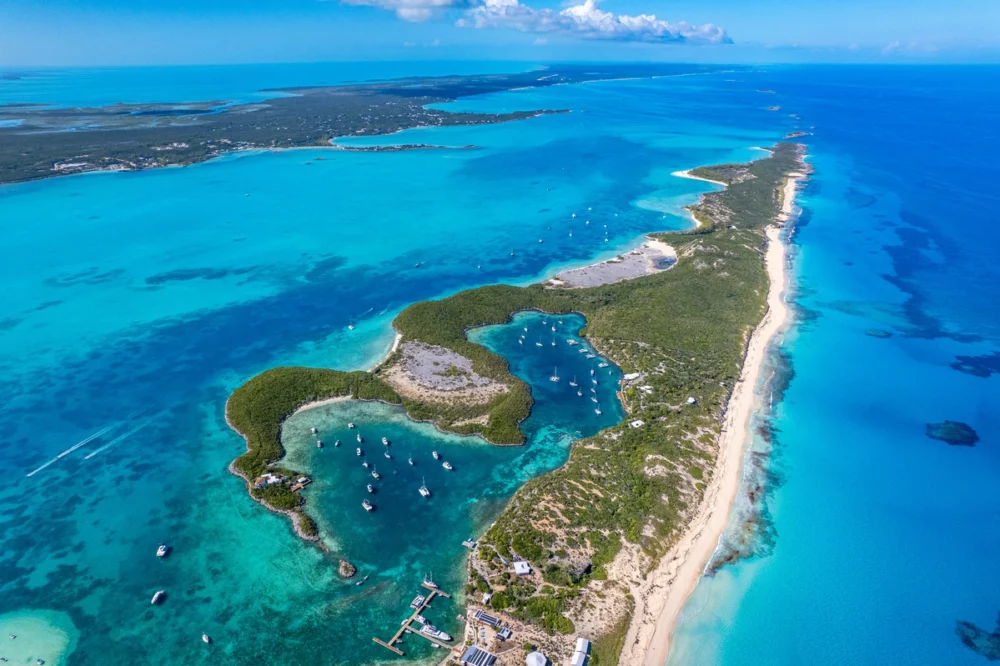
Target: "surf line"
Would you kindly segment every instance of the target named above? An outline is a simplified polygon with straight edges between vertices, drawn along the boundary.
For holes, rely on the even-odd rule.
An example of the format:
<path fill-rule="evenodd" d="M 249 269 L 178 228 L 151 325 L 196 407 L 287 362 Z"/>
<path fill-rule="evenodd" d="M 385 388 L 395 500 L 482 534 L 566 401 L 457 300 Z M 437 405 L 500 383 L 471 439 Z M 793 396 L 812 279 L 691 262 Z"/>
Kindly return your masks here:
<path fill-rule="evenodd" d="M 88 460 L 141 430 L 150 424 L 168 411 L 167 409 L 164 409 L 145 420 L 130 430 L 116 437 L 103 446 L 86 455 L 83 459 Z"/>

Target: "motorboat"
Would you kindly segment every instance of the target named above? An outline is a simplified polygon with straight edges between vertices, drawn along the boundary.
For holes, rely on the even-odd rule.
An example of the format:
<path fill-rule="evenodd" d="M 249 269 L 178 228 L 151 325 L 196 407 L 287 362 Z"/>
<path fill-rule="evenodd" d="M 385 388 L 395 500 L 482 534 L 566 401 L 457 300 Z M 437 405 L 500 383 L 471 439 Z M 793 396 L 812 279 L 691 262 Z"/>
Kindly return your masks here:
<path fill-rule="evenodd" d="M 431 493 L 427 487 L 426 487 L 425 479 L 422 480 L 422 484 L 419 489 L 419 493 L 424 497 L 430 497 Z"/>
<path fill-rule="evenodd" d="M 550 381 L 554 382 L 558 382 L 560 381 L 560 377 L 558 375 L 557 368 L 554 369 L 554 374 L 550 377 Z"/>
<path fill-rule="evenodd" d="M 445 461 L 442 465 L 442 467 L 446 470 L 451 471 L 454 469 L 452 465 L 447 461 Z"/>
<path fill-rule="evenodd" d="M 390 442 L 389 441 L 386 437 L 382 437 L 381 440 L 384 446 L 389 446 Z"/>
<path fill-rule="evenodd" d="M 370 501 L 366 499 L 362 501 L 362 506 L 366 511 L 370 512 L 374 510 L 374 506 L 369 502 Z"/>
<path fill-rule="evenodd" d="M 160 544 L 157 549 L 156 553 L 156 557 L 161 558 L 165 557 L 169 554 L 170 548 L 167 544 Z"/>
<path fill-rule="evenodd" d="M 207 644 L 211 644 L 212 640 L 208 635 L 203 633 L 202 636 L 202 641 Z"/>
<path fill-rule="evenodd" d="M 160 603 L 164 599 L 166 595 L 164 590 L 159 590 L 155 592 L 151 600 L 151 605 L 156 605 Z"/>
<path fill-rule="evenodd" d="M 436 451 L 432 451 L 432 455 L 435 460 L 437 460 L 440 458 L 440 454 Z"/>
<path fill-rule="evenodd" d="M 452 637 L 448 634 L 438 629 L 432 625 L 428 624 L 421 627 L 420 633 L 442 641 L 451 641 Z"/>

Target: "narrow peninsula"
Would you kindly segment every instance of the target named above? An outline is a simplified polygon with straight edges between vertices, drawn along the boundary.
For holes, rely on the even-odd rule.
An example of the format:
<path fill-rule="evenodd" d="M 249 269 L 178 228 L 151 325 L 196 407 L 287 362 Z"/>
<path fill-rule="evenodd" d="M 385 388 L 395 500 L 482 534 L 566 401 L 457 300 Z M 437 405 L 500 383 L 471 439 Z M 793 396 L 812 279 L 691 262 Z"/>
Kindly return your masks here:
<path fill-rule="evenodd" d="M 469 557 L 466 618 L 482 609 L 515 620 L 526 628 L 518 637 L 559 661 L 573 654 L 573 634 L 593 636 L 592 665 L 662 664 L 675 618 L 714 548 L 737 490 L 747 420 L 767 344 L 783 323 L 784 250 L 779 230 L 789 218 L 797 180 L 805 178 L 804 146 L 779 142 L 763 160 L 693 169 L 689 175 L 726 185 L 688 208 L 698 225 L 688 231 L 649 235 L 652 250 L 631 258 L 634 268 L 603 267 L 527 287 L 490 285 L 409 306 L 392 323 L 399 337 L 392 353 L 370 373 L 290 367 L 268 370 L 237 389 L 226 404 L 227 422 L 246 439 L 247 451 L 231 464 L 260 503 L 291 516 L 300 535 L 317 539 L 317 529 L 300 494 L 293 490 L 298 473 L 282 466 L 281 425 L 292 413 L 313 402 L 343 397 L 400 404 L 412 418 L 432 422 L 444 431 L 478 435 L 496 445 L 519 445 L 525 440 L 519 426 L 533 408 L 530 387 L 510 373 L 505 359 L 466 338 L 469 328 L 508 322 L 517 311 L 580 312 L 587 320 L 581 335 L 626 373 L 618 394 L 628 414 L 626 421 L 574 444 L 564 466 L 523 485 Z M 422 371 L 426 364 L 443 359 L 464 377 L 452 385 Z M 514 575 L 510 563 L 516 559 L 529 563 L 529 575 Z M 260 485 L 265 474 L 285 481 Z M 466 640 L 477 631 L 469 624 Z"/>

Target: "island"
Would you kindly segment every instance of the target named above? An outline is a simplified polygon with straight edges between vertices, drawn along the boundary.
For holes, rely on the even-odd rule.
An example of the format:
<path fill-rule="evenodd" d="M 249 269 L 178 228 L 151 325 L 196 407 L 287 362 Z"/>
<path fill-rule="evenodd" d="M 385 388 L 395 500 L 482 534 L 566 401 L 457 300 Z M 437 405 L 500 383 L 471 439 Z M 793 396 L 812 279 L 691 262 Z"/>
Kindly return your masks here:
<path fill-rule="evenodd" d="M 689 175 L 725 185 L 688 208 L 696 224 L 690 231 L 653 234 L 625 273 L 596 267 L 582 283 L 577 275 L 526 287 L 489 285 L 407 307 L 392 322 L 398 336 L 388 357 L 369 373 L 284 366 L 266 371 L 236 389 L 226 404 L 227 423 L 246 439 L 247 451 L 232 463 L 231 470 L 246 480 L 251 496 L 269 508 L 289 515 L 300 537 L 317 539 L 317 528 L 294 481 L 301 475 L 282 466 L 281 424 L 296 411 L 317 402 L 342 399 L 373 400 L 399 405 L 412 417 L 449 432 L 479 436 L 496 445 L 519 445 L 525 440 L 519 426 L 532 410 L 530 387 L 510 373 L 506 360 L 466 337 L 473 327 L 509 322 L 517 312 L 581 313 L 587 322 L 580 335 L 625 373 L 618 395 L 628 415 L 624 422 L 574 444 L 565 465 L 524 485 L 476 545 L 468 560 L 467 619 L 482 611 L 516 620 L 524 628 L 519 637 L 555 659 L 573 655 L 573 634 L 593 636 L 592 665 L 663 663 L 675 617 L 708 562 L 738 488 L 746 427 L 767 345 L 784 324 L 786 313 L 782 300 L 785 260 L 781 228 L 790 218 L 797 183 L 808 173 L 802 144 L 778 143 L 760 161 L 696 168 Z M 479 629 L 469 621 L 465 638 L 470 641 Z"/>
<path fill-rule="evenodd" d="M 108 106 L 63 108 L 29 104 L 0 104 L 0 184 L 95 171 L 129 171 L 194 164 L 236 151 L 321 147 L 367 152 L 432 149 L 438 146 L 416 144 L 388 147 L 338 147 L 336 137 L 384 135 L 416 127 L 437 127 L 507 122 L 552 113 L 567 113 L 567 109 L 518 110 L 507 113 L 448 112 L 431 106 L 486 93 L 629 77 L 701 72 L 712 68 L 694 65 L 560 65 L 532 71 L 489 75 L 416 77 L 352 84 L 263 90 L 271 99 L 235 105 L 226 100 L 190 103 L 116 104 Z"/>

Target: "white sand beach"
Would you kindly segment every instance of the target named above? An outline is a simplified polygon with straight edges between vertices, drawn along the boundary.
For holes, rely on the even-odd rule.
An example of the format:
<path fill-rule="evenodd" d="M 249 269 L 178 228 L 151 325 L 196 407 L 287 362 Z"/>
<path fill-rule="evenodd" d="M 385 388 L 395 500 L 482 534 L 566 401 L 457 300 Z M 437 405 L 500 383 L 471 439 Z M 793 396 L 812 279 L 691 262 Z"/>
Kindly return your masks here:
<path fill-rule="evenodd" d="M 768 310 L 751 337 L 740 378 L 730 398 L 719 444 L 720 450 L 712 478 L 699 511 L 680 540 L 652 571 L 631 590 L 636 606 L 621 658 L 620 663 L 663 666 L 669 651 L 671 636 L 687 599 L 698 583 L 728 523 L 731 509 L 739 491 L 744 457 L 750 441 L 749 424 L 755 401 L 755 393 L 770 342 L 785 326 L 788 316 L 784 295 L 787 283 L 786 266 L 786 251 L 779 226 L 767 227 L 768 245 L 765 260 L 770 283 L 767 299 Z M 782 193 L 782 208 L 777 221 L 784 224 L 792 214 L 797 183 L 804 175 L 797 173 L 789 176 Z"/>

